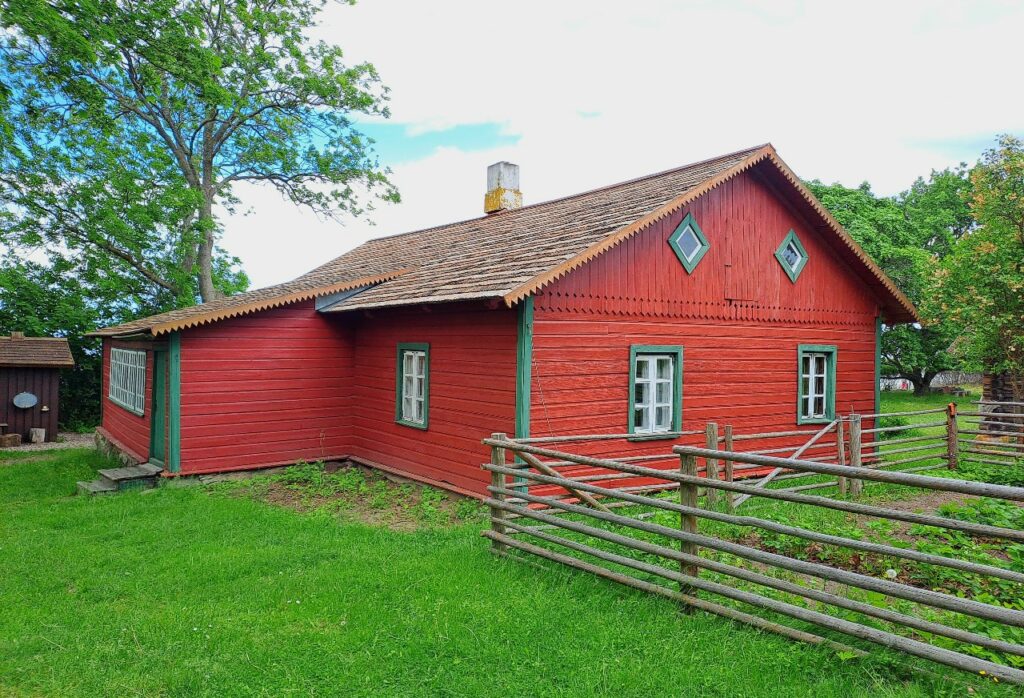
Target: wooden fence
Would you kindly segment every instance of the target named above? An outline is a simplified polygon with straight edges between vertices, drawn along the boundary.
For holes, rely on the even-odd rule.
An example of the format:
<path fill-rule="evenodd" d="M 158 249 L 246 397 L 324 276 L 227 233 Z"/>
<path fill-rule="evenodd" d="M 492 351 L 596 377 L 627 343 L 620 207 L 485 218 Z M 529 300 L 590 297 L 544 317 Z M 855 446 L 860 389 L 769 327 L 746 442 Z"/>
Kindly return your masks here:
<path fill-rule="evenodd" d="M 668 453 L 618 457 L 583 455 L 562 450 L 566 444 L 621 439 L 627 435 L 572 435 L 514 440 L 498 433 L 483 442 L 492 448 L 490 498 L 491 528 L 485 532 L 496 554 L 524 553 L 581 570 L 792 638 L 863 654 L 861 649 L 721 603 L 722 599 L 803 622 L 915 656 L 1022 685 L 1024 672 L 990 657 L 1024 657 L 1024 646 L 1009 640 L 1024 627 L 1024 611 L 922 588 L 894 579 L 874 577 L 833 565 L 776 553 L 705 530 L 714 522 L 796 537 L 812 544 L 957 570 L 990 582 L 1024 585 L 1024 574 L 996 565 L 811 530 L 766 518 L 736 515 L 735 507 L 752 497 L 845 512 L 869 519 L 934 527 L 989 541 L 1024 542 L 1024 531 L 856 502 L 864 482 L 893 484 L 935 492 L 947 492 L 1024 502 L 1024 488 L 926 475 L 909 471 L 957 467 L 960 458 L 990 457 L 1009 465 L 1024 449 L 1011 442 L 1020 430 L 992 436 L 992 410 L 958 412 L 950 408 L 883 415 L 849 415 L 815 430 L 738 434 L 728 424 L 674 434 L 697 443 L 672 446 Z M 933 415 L 925 424 L 880 426 L 880 418 Z M 830 488 L 847 497 L 814 496 L 800 490 Z M 934 429 L 934 434 L 901 436 L 912 429 Z M 887 604 L 873 602 L 863 594 L 885 595 Z M 759 444 L 759 451 L 742 451 L 746 442 Z M 870 429 L 861 429 L 862 419 L 876 420 Z M 788 486 L 808 477 L 819 481 Z M 833 588 L 845 584 L 848 594 Z"/>

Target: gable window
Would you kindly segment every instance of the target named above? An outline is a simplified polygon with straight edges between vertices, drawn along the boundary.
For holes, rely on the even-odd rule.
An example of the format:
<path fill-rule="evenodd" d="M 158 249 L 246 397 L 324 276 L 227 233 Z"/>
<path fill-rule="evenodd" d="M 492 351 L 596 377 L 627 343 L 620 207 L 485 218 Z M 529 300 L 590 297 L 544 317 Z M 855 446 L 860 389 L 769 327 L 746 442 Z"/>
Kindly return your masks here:
<path fill-rule="evenodd" d="M 428 426 L 429 392 L 429 343 L 399 343 L 398 348 L 396 386 L 397 394 L 396 419 L 398 423 L 425 430 Z"/>
<path fill-rule="evenodd" d="M 795 283 L 806 264 L 808 260 L 808 255 L 795 231 L 791 229 L 774 254 L 776 258 L 791 281 Z"/>
<path fill-rule="evenodd" d="M 835 411 L 836 357 L 837 351 L 835 346 L 827 345 L 800 345 L 798 349 L 798 369 L 799 373 L 798 394 L 798 424 L 831 422 L 834 418 Z"/>
<path fill-rule="evenodd" d="M 145 397 L 146 367 L 146 351 L 117 348 L 112 348 L 110 352 L 110 362 L 108 382 L 108 396 L 111 401 L 133 413 L 140 416 L 144 415 Z"/>
<path fill-rule="evenodd" d="M 691 274 L 708 250 L 710 245 L 692 214 L 688 214 L 669 237 L 668 243 L 687 272 Z"/>
<path fill-rule="evenodd" d="M 658 434 L 681 431 L 682 361 L 683 350 L 681 346 L 661 346 L 633 345 L 630 351 L 630 376 L 629 433 L 640 435 Z"/>

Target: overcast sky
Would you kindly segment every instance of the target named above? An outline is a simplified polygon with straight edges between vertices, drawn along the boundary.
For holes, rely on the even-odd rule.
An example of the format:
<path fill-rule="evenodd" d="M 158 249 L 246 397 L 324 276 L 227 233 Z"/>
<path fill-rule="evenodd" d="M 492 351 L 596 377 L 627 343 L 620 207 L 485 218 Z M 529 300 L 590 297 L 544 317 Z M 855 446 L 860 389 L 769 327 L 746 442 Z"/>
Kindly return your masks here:
<path fill-rule="evenodd" d="M 322 36 L 342 46 L 352 61 L 373 61 L 391 92 L 391 120 L 365 124 L 404 199 L 400 205 L 383 205 L 367 220 L 323 221 L 281 200 L 272 190 L 251 187 L 237 190 L 250 213 L 227 218 L 222 246 L 240 258 L 255 287 L 285 281 L 371 238 L 482 215 L 486 165 L 502 159 L 520 164 L 524 202 L 533 203 L 673 167 L 768 141 L 800 176 L 855 186 L 867 179 L 881 195 L 903 191 L 917 176 L 965 161 L 973 163 L 999 132 L 1024 133 L 1024 95 L 1020 78 L 1024 2 L 748 2 L 741 1 L 667 2 L 577 0 L 433 1 L 362 0 L 357 6 L 329 6 L 320 29 Z"/>

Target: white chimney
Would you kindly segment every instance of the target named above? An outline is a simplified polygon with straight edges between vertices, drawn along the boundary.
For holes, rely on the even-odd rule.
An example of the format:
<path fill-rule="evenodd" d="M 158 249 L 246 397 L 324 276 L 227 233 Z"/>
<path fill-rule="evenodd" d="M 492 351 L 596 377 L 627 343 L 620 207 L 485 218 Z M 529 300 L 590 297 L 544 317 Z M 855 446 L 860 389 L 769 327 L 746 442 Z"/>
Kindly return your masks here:
<path fill-rule="evenodd" d="M 518 165 L 503 161 L 489 165 L 487 172 L 487 191 L 485 195 L 485 213 L 490 214 L 506 210 L 516 209 L 522 207 L 522 195 L 519 189 L 519 169 Z"/>

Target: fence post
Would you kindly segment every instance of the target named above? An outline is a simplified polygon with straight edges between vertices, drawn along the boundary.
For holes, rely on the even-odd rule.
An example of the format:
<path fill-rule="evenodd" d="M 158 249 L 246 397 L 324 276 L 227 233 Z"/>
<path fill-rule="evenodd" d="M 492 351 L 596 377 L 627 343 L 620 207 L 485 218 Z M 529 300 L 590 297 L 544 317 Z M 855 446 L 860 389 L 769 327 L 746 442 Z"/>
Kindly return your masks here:
<path fill-rule="evenodd" d="M 502 521 L 507 518 L 507 511 L 492 506 L 490 510 L 491 520 L 491 530 L 497 534 L 506 535 L 506 529 Z M 506 466 L 506 449 L 498 446 L 492 446 L 491 453 L 491 464 L 501 466 Z M 491 475 L 491 483 L 492 487 L 504 488 L 506 484 L 504 474 L 492 470 Z M 507 546 L 492 539 L 492 552 L 499 553 L 506 553 Z M 492 433 L 490 437 L 494 440 L 506 441 L 508 436 L 504 433 Z M 491 498 L 504 502 L 506 498 L 502 493 L 492 493 Z"/>
<path fill-rule="evenodd" d="M 732 452 L 734 447 L 733 434 L 733 425 L 724 425 L 724 450 L 728 452 Z M 733 482 L 734 478 L 734 471 L 733 473 L 734 464 L 732 460 L 724 460 L 724 476 L 726 482 Z M 727 506 L 727 512 L 732 513 L 735 509 L 735 493 L 731 491 L 726 491 L 725 494 Z"/>
<path fill-rule="evenodd" d="M 698 487 L 696 483 L 680 483 L 680 505 L 693 508 L 697 508 Z M 680 474 L 696 478 L 698 473 L 696 456 L 680 454 Z M 686 533 L 697 533 L 697 516 L 690 514 L 680 513 L 680 530 Z M 698 573 L 697 566 L 680 561 L 680 572 L 684 575 L 696 577 Z M 680 540 L 680 552 L 696 556 L 698 551 L 696 544 Z M 680 582 L 680 592 L 684 594 L 694 594 L 694 589 L 684 583 Z"/>
<path fill-rule="evenodd" d="M 846 456 L 845 437 L 844 422 L 841 416 L 837 424 L 837 461 L 839 465 L 847 465 Z M 844 497 L 848 491 L 848 479 L 844 476 L 839 476 L 837 482 L 839 494 Z"/>
<path fill-rule="evenodd" d="M 718 425 L 714 422 L 709 422 L 706 426 L 706 448 L 713 450 L 718 450 Z M 718 459 L 712 458 L 706 458 L 706 477 L 710 480 L 719 480 L 719 474 Z M 712 508 L 717 504 L 718 498 L 718 490 L 714 488 L 708 487 L 706 497 L 708 508 Z"/>
<path fill-rule="evenodd" d="M 851 414 L 849 419 L 850 423 L 849 446 L 850 453 L 849 455 L 851 467 L 862 467 L 862 449 L 861 416 L 858 414 Z M 863 486 L 863 481 L 859 479 L 855 478 L 849 481 L 850 495 L 854 498 L 858 498 L 862 492 Z"/>
<path fill-rule="evenodd" d="M 950 402 L 947 406 L 946 410 L 947 428 L 947 453 L 948 469 L 953 470 L 958 469 L 958 428 L 957 405 L 955 402 Z"/>

